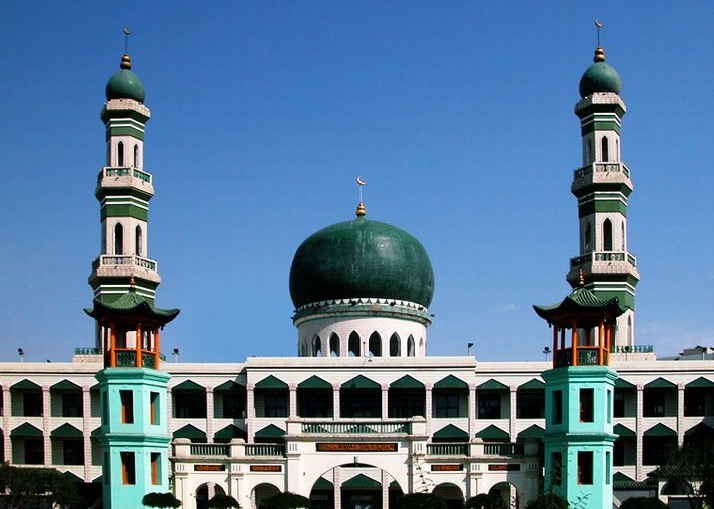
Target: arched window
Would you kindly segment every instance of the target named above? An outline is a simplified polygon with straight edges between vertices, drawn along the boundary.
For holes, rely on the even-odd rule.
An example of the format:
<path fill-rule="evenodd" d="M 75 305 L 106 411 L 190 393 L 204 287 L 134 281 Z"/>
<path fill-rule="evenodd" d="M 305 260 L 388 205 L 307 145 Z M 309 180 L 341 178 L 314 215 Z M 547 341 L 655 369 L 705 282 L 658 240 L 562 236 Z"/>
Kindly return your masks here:
<path fill-rule="evenodd" d="M 349 336 L 348 341 L 348 356 L 356 357 L 360 356 L 360 338 L 358 334 L 354 331 L 352 331 Z"/>
<path fill-rule="evenodd" d="M 633 345 L 633 333 L 632 320 L 632 316 L 628 316 L 628 346 Z"/>
<path fill-rule="evenodd" d="M 425 355 L 424 346 L 424 339 L 422 338 L 420 338 L 419 345 L 419 349 L 420 355 Z"/>
<path fill-rule="evenodd" d="M 585 145 L 585 157 L 584 164 L 587 165 L 591 163 L 592 161 L 592 141 L 591 139 L 587 139 Z"/>
<path fill-rule="evenodd" d="M 624 220 L 621 224 L 621 250 L 624 251 L 626 250 L 626 246 L 625 239 L 626 239 L 625 232 L 625 224 Z"/>
<path fill-rule="evenodd" d="M 318 334 L 313 337 L 312 344 L 312 355 L 316 357 L 321 355 L 321 340 Z"/>
<path fill-rule="evenodd" d="M 135 254 L 138 256 L 143 256 L 143 238 L 141 226 L 137 225 L 135 231 Z"/>
<path fill-rule="evenodd" d="M 397 333 L 394 333 L 390 339 L 390 357 L 397 357 L 401 356 L 401 340 Z"/>
<path fill-rule="evenodd" d="M 612 227 L 612 223 L 609 219 L 605 219 L 603 223 L 603 251 L 612 251 L 613 249 Z"/>
<path fill-rule="evenodd" d="M 587 253 L 591 251 L 592 241 L 592 230 L 591 225 L 589 221 L 587 221 L 585 226 L 584 235 L 584 253 Z"/>
<path fill-rule="evenodd" d="M 620 161 L 621 160 L 619 143 L 619 139 L 616 138 L 615 141 L 615 159 L 616 161 Z"/>
<path fill-rule="evenodd" d="M 117 145 L 117 166 L 119 167 L 123 167 L 124 165 L 124 146 L 123 142 L 119 141 Z"/>
<path fill-rule="evenodd" d="M 604 162 L 608 162 L 609 160 L 609 144 L 608 139 L 605 135 L 601 140 L 601 151 L 602 161 Z"/>
<path fill-rule="evenodd" d="M 335 357 L 340 356 L 340 342 L 339 338 L 337 334 L 333 332 L 330 336 L 329 342 L 330 356 Z"/>
<path fill-rule="evenodd" d="M 376 357 L 382 355 L 382 342 L 381 337 L 378 332 L 374 331 L 369 339 L 369 354 Z"/>
<path fill-rule="evenodd" d="M 124 245 L 123 236 L 123 228 L 121 223 L 116 223 L 114 229 L 114 255 L 123 255 L 123 243 Z"/>
<path fill-rule="evenodd" d="M 300 355 L 303 357 L 307 356 L 307 348 L 304 342 L 301 344 L 300 351 Z"/>
<path fill-rule="evenodd" d="M 407 356 L 411 357 L 416 355 L 415 354 L 415 344 L 414 339 L 412 335 L 411 334 L 408 338 L 407 343 Z"/>
<path fill-rule="evenodd" d="M 139 167 L 139 159 L 138 161 L 139 155 L 139 151 L 138 144 L 135 144 L 133 148 L 133 164 L 135 167 Z"/>

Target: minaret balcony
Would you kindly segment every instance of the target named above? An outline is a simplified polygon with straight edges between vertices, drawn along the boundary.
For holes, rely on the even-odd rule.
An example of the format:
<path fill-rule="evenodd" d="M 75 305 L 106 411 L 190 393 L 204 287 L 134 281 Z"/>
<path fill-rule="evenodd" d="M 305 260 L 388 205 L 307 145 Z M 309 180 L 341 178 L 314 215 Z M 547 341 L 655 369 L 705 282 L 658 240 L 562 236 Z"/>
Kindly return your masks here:
<path fill-rule="evenodd" d="M 637 268 L 637 261 L 636 257 L 627 251 L 595 251 L 570 259 L 570 270 L 568 274 L 567 279 L 571 284 L 578 281 L 581 269 L 586 274 L 631 274 L 639 280 L 639 274 Z"/>
<path fill-rule="evenodd" d="M 579 190 L 597 184 L 619 184 L 627 187 L 631 191 L 633 187 L 630 176 L 630 171 L 624 163 L 620 162 L 596 162 L 574 170 L 573 181 L 571 190 L 574 194 Z"/>
<path fill-rule="evenodd" d="M 151 174 L 132 166 L 124 166 L 122 167 L 103 167 L 98 174 L 97 185 L 102 188 L 121 188 L 132 187 L 140 189 L 149 194 L 153 195 L 154 191 Z"/>
<path fill-rule="evenodd" d="M 158 261 L 135 255 L 101 255 L 92 262 L 93 271 L 97 276 L 116 277 L 129 277 L 134 276 L 156 282 L 161 281 L 158 272 Z"/>

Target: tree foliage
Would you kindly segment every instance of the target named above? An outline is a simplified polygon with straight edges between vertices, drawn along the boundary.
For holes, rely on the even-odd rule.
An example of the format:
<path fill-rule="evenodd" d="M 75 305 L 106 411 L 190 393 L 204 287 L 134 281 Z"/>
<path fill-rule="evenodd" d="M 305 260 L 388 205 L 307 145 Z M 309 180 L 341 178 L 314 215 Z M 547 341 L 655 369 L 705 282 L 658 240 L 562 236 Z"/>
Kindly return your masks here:
<path fill-rule="evenodd" d="M 668 506 L 658 498 L 640 497 L 632 497 L 627 499 L 621 504 L 620 509 L 667 509 Z"/>
<path fill-rule="evenodd" d="M 548 493 L 541 495 L 532 501 L 527 505 L 527 509 L 568 509 L 569 505 L 568 501 L 561 496 L 555 493 Z"/>
<path fill-rule="evenodd" d="M 145 495 L 142 500 L 142 504 L 146 507 L 159 508 L 179 508 L 183 503 L 175 497 L 172 493 L 169 492 L 165 493 L 153 492 Z"/>
<path fill-rule="evenodd" d="M 228 495 L 222 494 L 217 494 L 208 501 L 207 506 L 210 509 L 240 509 L 241 507 L 239 503 L 232 497 Z"/>
<path fill-rule="evenodd" d="M 665 479 L 670 483 L 681 487 L 689 499 L 692 507 L 698 506 L 697 499 L 703 499 L 707 506 L 714 507 L 714 444 L 712 432 L 702 434 L 696 434 L 686 438 L 683 446 L 669 455 L 668 460 L 651 475 Z"/>
<path fill-rule="evenodd" d="M 502 497 L 498 494 L 490 494 L 482 493 L 468 499 L 465 504 L 465 509 L 506 509 L 506 507 Z"/>
<path fill-rule="evenodd" d="M 397 509 L 446 509 L 447 507 L 445 501 L 440 497 L 432 493 L 412 493 L 404 496 L 397 501 Z"/>
<path fill-rule="evenodd" d="M 81 499 L 74 483 L 64 475 L 55 469 L 41 468 L 21 468 L 3 464 L 0 468 L 0 491 L 7 494 L 3 499 L 5 509 L 32 509 L 38 507 L 42 501 L 46 501 L 49 505 L 71 506 L 80 503 Z"/>
<path fill-rule="evenodd" d="M 265 499 L 261 504 L 259 509 L 299 509 L 303 508 L 310 509 L 310 500 L 303 496 L 289 492 L 284 492 Z"/>

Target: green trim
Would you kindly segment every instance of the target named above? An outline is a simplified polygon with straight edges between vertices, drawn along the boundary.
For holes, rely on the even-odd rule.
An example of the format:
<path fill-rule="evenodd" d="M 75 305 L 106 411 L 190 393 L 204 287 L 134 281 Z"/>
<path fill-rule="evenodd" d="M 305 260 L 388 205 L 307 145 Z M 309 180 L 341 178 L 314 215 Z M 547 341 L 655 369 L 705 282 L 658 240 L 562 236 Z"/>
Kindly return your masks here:
<path fill-rule="evenodd" d="M 581 123 L 581 135 L 584 136 L 591 133 L 595 131 L 615 131 L 619 136 L 621 132 L 621 126 L 617 122 L 612 120 L 608 121 L 602 120 L 588 120 L 588 121 Z"/>
<path fill-rule="evenodd" d="M 546 431 L 541 427 L 535 424 L 534 424 L 522 431 L 517 435 L 517 439 L 538 439 L 542 440 Z"/>
<path fill-rule="evenodd" d="M 55 390 L 76 391 L 80 391 L 81 387 L 66 379 L 65 379 L 51 386 L 49 390 Z"/>
<path fill-rule="evenodd" d="M 616 424 L 613 429 L 613 433 L 614 433 L 620 437 L 635 437 L 636 433 L 622 424 Z"/>
<path fill-rule="evenodd" d="M 12 390 L 41 390 L 41 386 L 38 385 L 31 381 L 27 379 L 23 379 L 22 381 L 16 383 L 9 388 Z"/>
<path fill-rule="evenodd" d="M 545 388 L 545 383 L 535 378 L 531 380 L 519 386 L 518 385 L 518 390 L 536 390 L 540 389 L 541 390 Z"/>
<path fill-rule="evenodd" d="M 633 384 L 622 378 L 619 378 L 615 381 L 614 386 L 617 389 L 634 389 L 636 388 L 635 384 Z"/>
<path fill-rule="evenodd" d="M 508 440 L 511 436 L 509 434 L 500 428 L 494 425 L 489 425 L 489 426 L 475 434 L 476 437 L 486 440 Z"/>
<path fill-rule="evenodd" d="M 242 389 L 245 390 L 245 386 L 238 383 L 237 381 L 229 380 L 215 387 L 214 387 L 213 391 L 224 392 L 228 392 L 240 390 Z"/>
<path fill-rule="evenodd" d="M 478 386 L 477 385 L 477 390 L 481 391 L 490 390 L 509 390 L 509 387 L 502 383 L 494 379 L 490 379 L 485 382 Z"/>
<path fill-rule="evenodd" d="M 343 383 L 341 386 L 342 389 L 380 389 L 382 385 L 362 375 L 359 375 Z"/>
<path fill-rule="evenodd" d="M 100 208 L 100 220 L 103 221 L 110 217 L 130 217 L 144 221 L 148 221 L 148 210 L 132 204 L 115 204 L 107 203 Z"/>
<path fill-rule="evenodd" d="M 332 490 L 335 488 L 334 487 L 333 483 L 322 477 L 320 477 L 313 485 L 312 489 L 315 490 Z"/>
<path fill-rule="evenodd" d="M 191 380 L 186 380 L 170 388 L 173 391 L 177 390 L 194 391 L 205 391 L 205 387 L 202 386 L 195 382 Z"/>
<path fill-rule="evenodd" d="M 309 378 L 299 383 L 297 386 L 298 389 L 327 389 L 331 390 L 332 386 L 330 383 L 315 375 L 314 375 Z"/>
<path fill-rule="evenodd" d="M 655 388 L 664 389 L 668 389 L 677 388 L 677 385 L 669 381 L 668 381 L 661 377 L 657 378 L 657 379 L 650 382 L 643 387 L 649 389 Z"/>
<path fill-rule="evenodd" d="M 685 385 L 688 388 L 709 388 L 714 387 L 714 382 L 711 381 L 703 377 L 699 377 L 699 378 Z"/>
<path fill-rule="evenodd" d="M 445 389 L 468 390 L 469 386 L 467 383 L 453 375 L 448 375 L 448 376 L 435 383 L 433 389 Z"/>
<path fill-rule="evenodd" d="M 424 384 L 409 375 L 406 375 L 390 384 L 390 389 L 419 389 L 423 390 L 425 388 Z"/>
<path fill-rule="evenodd" d="M 124 136 L 129 136 L 139 140 L 144 141 L 144 132 L 137 128 L 129 126 L 114 127 L 110 126 L 106 129 L 105 140 L 109 140 L 111 137 Z"/>
<path fill-rule="evenodd" d="M 658 424 L 644 432 L 643 437 L 677 437 L 677 432 L 661 423 Z"/>
<path fill-rule="evenodd" d="M 51 431 L 50 436 L 53 438 L 83 438 L 83 432 L 68 423 L 65 423 Z"/>
<path fill-rule="evenodd" d="M 468 440 L 469 436 L 468 432 L 464 431 L 453 424 L 449 424 L 439 430 L 433 434 L 432 439 L 439 440 L 446 440 L 461 441 Z"/>
<path fill-rule="evenodd" d="M 180 438 L 184 438 L 192 440 L 205 440 L 207 437 L 206 433 L 203 431 L 190 424 L 188 424 L 173 432 L 173 439 Z"/>
<path fill-rule="evenodd" d="M 283 438 L 285 434 L 285 431 L 278 427 L 272 424 L 270 424 L 255 433 L 254 438 L 268 439 Z"/>
<path fill-rule="evenodd" d="M 267 389 L 268 390 L 286 390 L 289 388 L 287 383 L 284 382 L 272 375 L 268 376 L 255 384 L 254 389 L 261 390 Z"/>
<path fill-rule="evenodd" d="M 233 424 L 230 424 L 225 427 L 219 430 L 214 433 L 214 440 L 246 439 L 247 435 L 246 431 Z"/>
<path fill-rule="evenodd" d="M 592 200 L 578 205 L 578 211 L 579 219 L 589 215 L 597 213 L 619 213 L 626 217 L 627 217 L 627 205 L 618 199 L 611 199 L 602 199 Z"/>
<path fill-rule="evenodd" d="M 10 436 L 14 438 L 43 438 L 43 432 L 34 426 L 28 423 L 23 423 L 11 431 Z"/>
<path fill-rule="evenodd" d="M 381 483 L 363 474 L 359 474 L 342 483 L 340 487 L 344 488 L 381 488 Z"/>

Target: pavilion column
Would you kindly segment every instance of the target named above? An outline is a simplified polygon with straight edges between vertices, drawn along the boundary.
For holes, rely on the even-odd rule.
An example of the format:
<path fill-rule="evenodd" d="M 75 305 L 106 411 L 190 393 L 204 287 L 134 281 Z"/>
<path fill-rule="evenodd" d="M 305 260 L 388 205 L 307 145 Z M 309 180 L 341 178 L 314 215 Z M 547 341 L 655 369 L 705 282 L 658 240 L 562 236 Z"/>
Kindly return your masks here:
<path fill-rule="evenodd" d="M 160 364 L 160 327 L 157 327 L 154 331 L 154 336 L 155 342 L 154 346 L 155 354 L 155 369 L 159 370 Z"/>
<path fill-rule="evenodd" d="M 577 324 L 574 320 L 572 323 L 572 347 L 571 352 L 572 356 L 571 363 L 572 366 L 576 366 L 577 364 L 578 337 L 578 333 Z"/>
<path fill-rule="evenodd" d="M 556 360 L 558 349 L 558 335 L 559 329 L 557 325 L 553 325 L 553 336 L 552 357 L 553 365 L 555 368 L 556 364 Z"/>
<path fill-rule="evenodd" d="M 604 336 L 604 325 L 602 321 L 598 325 L 597 331 L 598 337 L 597 342 L 598 340 L 598 355 L 599 365 L 604 365 L 604 341 L 605 343 Z"/>
<path fill-rule="evenodd" d="M 135 347 L 136 349 L 136 361 L 135 365 L 138 367 L 143 367 L 142 348 L 142 331 L 141 324 L 137 322 L 136 329 Z"/>
<path fill-rule="evenodd" d="M 116 367 L 116 333 L 114 323 L 109 323 L 110 347 L 110 367 Z"/>

